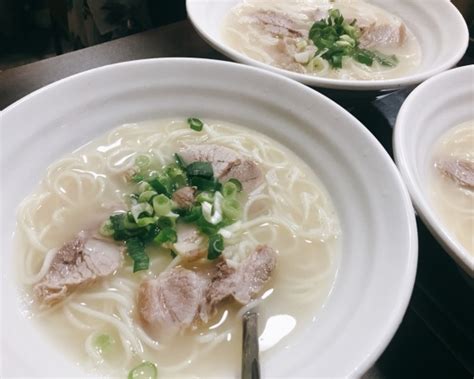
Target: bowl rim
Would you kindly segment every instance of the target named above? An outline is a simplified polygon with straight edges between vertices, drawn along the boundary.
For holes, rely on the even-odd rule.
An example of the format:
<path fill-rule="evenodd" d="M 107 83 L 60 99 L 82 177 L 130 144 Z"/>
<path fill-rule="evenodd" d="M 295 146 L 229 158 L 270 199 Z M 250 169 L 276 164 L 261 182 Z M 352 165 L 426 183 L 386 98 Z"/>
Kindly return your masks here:
<path fill-rule="evenodd" d="M 464 55 L 469 45 L 469 33 L 467 24 L 459 10 L 452 4 L 450 0 L 438 0 L 445 3 L 463 29 L 463 34 L 458 36 L 461 40 L 460 49 L 448 60 L 442 64 L 430 70 L 401 77 L 392 79 L 367 81 L 365 80 L 349 80 L 325 78 L 297 73 L 272 66 L 249 57 L 237 51 L 213 37 L 203 28 L 193 11 L 192 4 L 202 1 L 200 0 L 186 0 L 186 12 L 196 32 L 212 47 L 221 53 L 234 61 L 261 68 L 277 73 L 312 87 L 316 87 L 337 90 L 364 91 L 386 91 L 393 90 L 418 84 L 442 72 L 450 69 L 456 65 Z"/>
<path fill-rule="evenodd" d="M 147 62 L 180 62 L 188 64 L 200 64 L 204 66 L 223 66 L 242 71 L 252 72 L 279 80 L 290 86 L 298 87 L 300 91 L 344 113 L 353 121 L 353 125 L 374 148 L 380 153 L 385 164 L 398 184 L 400 189 L 399 195 L 404 207 L 403 212 L 408 220 L 406 240 L 408 247 L 404 264 L 404 276 L 406 280 L 399 286 L 397 302 L 390 311 L 390 316 L 386 321 L 376 343 L 367 348 L 369 352 L 352 371 L 349 376 L 356 377 L 363 375 L 377 360 L 391 341 L 403 319 L 410 301 L 415 282 L 418 258 L 418 236 L 415 215 L 409 194 L 400 174 L 388 153 L 382 145 L 370 131 L 354 116 L 337 103 L 318 92 L 296 81 L 263 69 L 231 62 L 199 58 L 187 58 L 174 57 L 170 58 L 156 58 L 137 60 L 117 63 L 90 69 L 70 76 L 49 84 L 34 91 L 5 108 L 0 114 L 4 116 L 30 99 L 41 95 L 50 89 L 85 76 L 115 69 L 117 67 L 138 66 Z M 0 254 L 0 264 L 3 258 Z"/>
<path fill-rule="evenodd" d="M 394 158 L 407 187 L 418 214 L 430 231 L 451 257 L 472 277 L 474 277 L 474 259 L 469 253 L 443 226 L 430 203 L 421 186 L 418 185 L 417 180 L 418 176 L 414 174 L 413 164 L 407 155 L 405 147 L 405 141 L 409 132 L 410 125 L 410 114 L 419 110 L 418 101 L 422 94 L 432 86 L 444 82 L 449 81 L 452 76 L 474 74 L 474 65 L 469 65 L 456 68 L 437 75 L 421 84 L 407 97 L 400 110 L 397 117 L 393 135 L 393 142 Z"/>

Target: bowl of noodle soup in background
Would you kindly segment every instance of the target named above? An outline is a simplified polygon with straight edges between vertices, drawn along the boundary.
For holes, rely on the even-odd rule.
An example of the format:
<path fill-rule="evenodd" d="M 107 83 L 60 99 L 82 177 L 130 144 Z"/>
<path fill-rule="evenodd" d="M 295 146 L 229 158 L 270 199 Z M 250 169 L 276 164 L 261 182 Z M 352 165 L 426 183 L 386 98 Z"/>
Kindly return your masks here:
<path fill-rule="evenodd" d="M 169 144 L 159 144 L 175 133 L 197 142 L 207 140 L 244 141 L 259 163 L 261 155 L 278 166 L 295 167 L 285 173 L 272 201 L 278 206 L 278 194 L 284 197 L 299 166 L 308 168 L 318 179 L 318 188 L 308 183 L 308 196 L 323 188 L 313 203 L 328 196 L 338 220 L 338 252 L 328 262 L 329 281 L 324 286 L 318 282 L 324 260 L 312 267 L 312 257 L 324 256 L 324 249 L 315 243 L 309 253 L 292 251 L 293 238 L 310 239 L 296 233 L 280 240 L 274 248 L 278 251 L 277 275 L 283 275 L 295 265 L 305 270 L 293 284 L 286 282 L 279 287 L 281 295 L 273 295 L 259 303 L 261 329 L 269 325 L 265 311 L 275 308 L 280 315 L 292 314 L 295 302 L 323 293 L 322 299 L 300 304 L 308 316 L 300 318 L 293 332 L 260 354 L 263 377 L 313 376 L 340 377 L 361 375 L 374 363 L 391 339 L 404 315 L 414 283 L 417 259 L 417 238 L 415 218 L 408 194 L 390 157 L 374 137 L 352 116 L 337 104 L 297 82 L 263 70 L 231 63 L 196 59 L 169 58 L 128 62 L 99 68 L 56 82 L 25 97 L 2 112 L 2 131 L 10 136 L 2 138 L 2 268 L 2 375 L 9 376 L 73 377 L 99 374 L 85 364 L 88 334 L 103 327 L 113 331 L 116 341 L 134 341 L 156 360 L 160 377 L 195 375 L 206 377 L 219 371 L 219 376 L 234 377 L 239 376 L 240 334 L 232 334 L 237 346 L 232 357 L 225 355 L 221 366 L 204 354 L 202 359 L 181 362 L 181 368 L 159 367 L 167 353 L 152 350 L 138 325 L 126 323 L 131 313 L 118 311 L 111 319 L 107 312 L 116 313 L 109 300 L 133 309 L 135 284 L 131 280 L 114 283 L 114 293 L 92 293 L 94 286 L 67 303 L 69 315 L 49 313 L 46 324 L 39 326 L 38 315 L 15 273 L 17 269 L 23 277 L 29 261 L 16 242 L 23 239 L 24 199 L 39 201 L 38 181 L 45 176 L 57 180 L 78 157 L 86 157 L 74 171 L 87 175 L 85 167 L 96 160 L 106 163 L 116 147 L 125 141 L 129 148 L 142 139 L 159 145 L 163 153 L 173 152 Z M 89 183 L 69 181 L 89 217 L 100 214 L 100 206 L 93 202 L 108 184 L 97 178 Z M 42 230 L 26 229 L 42 238 L 56 219 L 62 219 L 57 209 L 45 207 L 42 220 L 54 217 Z M 190 114 L 209 122 L 202 134 L 189 129 L 184 121 Z M 120 365 L 124 357 L 100 374 L 126 376 L 126 371 Z M 72 212 L 63 227 L 66 234 L 78 218 Z M 212 334 L 196 340 L 196 346 L 207 346 L 214 338 Z M 217 340 L 208 348 L 225 350 L 224 341 Z M 302 223 L 313 223 L 310 218 L 321 209 L 301 217 Z M 75 311 L 90 307 L 84 319 Z M 123 152 L 116 162 L 126 161 L 127 154 Z M 103 323 L 88 324 L 95 316 Z M 81 351 L 70 358 L 70 348 Z M 260 335 L 261 349 L 268 341 Z M 306 293 L 307 282 L 316 286 Z M 18 267 L 18 255 L 26 258 Z M 297 209 L 295 214 L 304 215 L 304 209 Z M 66 192 L 58 191 L 62 201 Z"/>
<path fill-rule="evenodd" d="M 408 188 L 418 213 L 435 237 L 456 262 L 471 276 L 471 283 L 474 275 L 474 244 L 473 237 L 474 215 L 474 195 L 473 188 L 463 188 L 437 169 L 436 165 L 440 159 L 451 158 L 473 162 L 474 154 L 474 110 L 473 106 L 474 96 L 474 65 L 454 69 L 428 80 L 412 92 L 403 105 L 397 118 L 393 139 L 395 159 Z M 434 99 L 432 94 L 443 94 Z"/>
<path fill-rule="evenodd" d="M 351 77 L 354 70 L 364 75 L 372 73 L 367 67 L 348 58 L 341 69 L 335 70 L 329 74 L 317 74 L 300 67 L 294 71 L 291 67 L 300 62 L 294 62 L 287 68 L 273 62 L 276 58 L 267 52 L 256 51 L 259 39 L 263 34 L 260 29 L 255 35 L 240 35 L 239 40 L 248 42 L 248 47 L 236 42 L 237 38 L 230 38 L 232 32 L 235 36 L 238 24 L 229 16 L 234 8 L 244 3 L 250 3 L 249 10 L 261 4 L 264 16 L 257 16 L 258 20 L 269 25 L 268 29 L 274 36 L 267 36 L 270 46 L 275 46 L 278 54 L 282 48 L 277 41 L 285 40 L 288 36 L 284 33 L 280 36 L 281 28 L 287 28 L 287 20 L 267 19 L 277 13 L 290 14 L 304 8 L 307 14 L 302 12 L 301 19 L 305 27 L 294 29 L 289 27 L 289 37 L 298 32 L 298 38 L 306 38 L 308 26 L 305 18 L 318 19 L 323 16 L 311 9 L 333 7 L 347 8 L 360 17 L 364 15 L 363 7 L 352 1 L 338 0 L 334 3 L 329 0 L 303 0 L 288 2 L 295 9 L 282 7 L 271 1 L 235 0 L 187 0 L 186 4 L 189 17 L 197 31 L 209 44 L 232 60 L 273 71 L 313 87 L 322 89 L 334 97 L 351 97 L 349 91 L 362 91 L 369 96 L 377 95 L 381 91 L 388 91 L 418 84 L 428 78 L 452 67 L 461 59 L 468 46 L 469 35 L 467 26 L 461 14 L 450 1 L 444 0 L 421 1 L 375 0 L 365 1 L 371 5 L 377 6 L 379 10 L 367 8 L 367 14 L 380 12 L 381 17 L 396 17 L 406 25 L 406 35 L 417 46 L 412 52 L 400 52 L 401 56 L 407 53 L 411 60 L 419 60 L 419 63 L 400 61 L 401 66 L 413 66 L 402 70 L 396 66 L 388 70 L 381 76 L 375 71 L 365 79 Z M 252 25 L 256 23 L 249 14 L 239 11 L 244 19 Z M 319 60 L 319 65 L 327 66 L 327 62 Z M 334 76 L 339 70 L 342 74 Z M 293 49 L 290 56 L 293 61 Z"/>

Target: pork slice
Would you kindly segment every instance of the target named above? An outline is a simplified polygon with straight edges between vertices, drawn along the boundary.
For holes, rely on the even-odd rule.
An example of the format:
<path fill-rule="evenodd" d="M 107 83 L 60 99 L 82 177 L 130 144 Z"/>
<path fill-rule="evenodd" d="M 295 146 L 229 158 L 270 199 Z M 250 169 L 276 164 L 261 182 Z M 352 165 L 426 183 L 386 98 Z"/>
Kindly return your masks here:
<path fill-rule="evenodd" d="M 205 293 L 209 283 L 209 279 L 205 276 L 189 270 L 180 267 L 176 267 L 159 275 L 158 278 L 146 280 L 140 284 L 138 295 L 138 312 L 145 323 L 155 328 L 162 329 L 184 329 L 191 326 L 194 321 L 198 319 L 205 297 Z"/>
<path fill-rule="evenodd" d="M 172 196 L 172 200 L 177 204 L 179 208 L 183 208 L 185 209 L 190 208 L 193 204 L 195 200 L 195 196 L 196 188 L 187 186 L 181 188 L 174 192 Z"/>
<path fill-rule="evenodd" d="M 276 264 L 276 254 L 274 250 L 266 245 L 260 245 L 241 263 L 236 267 L 229 265 L 225 260 L 218 263 L 216 272 L 213 277 L 206 296 L 208 306 L 212 312 L 216 305 L 225 299 L 231 297 L 241 304 L 246 304 L 260 292 L 264 285 L 269 279 Z"/>
<path fill-rule="evenodd" d="M 301 37 L 302 33 L 297 30 L 297 26 L 294 21 L 285 14 L 279 13 L 273 11 L 265 10 L 259 10 L 253 14 L 253 20 L 263 25 L 265 30 L 273 34 L 280 36 L 284 36 Z"/>
<path fill-rule="evenodd" d="M 186 260 L 190 261 L 198 259 L 204 256 L 206 249 L 203 243 L 204 239 L 195 226 L 187 224 L 177 224 L 177 242 L 173 244 L 173 250 L 179 255 Z"/>
<path fill-rule="evenodd" d="M 442 160 L 437 162 L 436 165 L 437 169 L 441 171 L 441 173 L 448 177 L 454 181 L 459 185 L 468 189 L 474 190 L 474 162 L 466 160 L 452 159 L 448 160 Z"/>
<path fill-rule="evenodd" d="M 360 47 L 364 48 L 397 47 L 403 45 L 406 39 L 406 26 L 402 23 L 384 23 L 382 24 L 372 24 L 366 27 L 361 28 L 362 32 L 360 39 Z"/>
<path fill-rule="evenodd" d="M 240 162 L 239 155 L 231 149 L 226 147 L 212 144 L 201 144 L 199 145 L 191 145 L 184 148 L 179 152 L 180 155 L 185 162 L 187 164 L 198 161 L 210 162 L 212 165 L 214 177 L 219 178 L 227 173 L 232 167 Z"/>
<path fill-rule="evenodd" d="M 88 238 L 81 233 L 79 236 L 63 245 L 57 252 L 52 261 L 49 270 L 46 274 L 34 287 L 34 292 L 36 296 L 43 304 L 50 305 L 58 302 L 62 300 L 70 293 L 80 286 L 84 286 L 93 282 L 97 279 L 110 275 L 120 267 L 123 257 L 121 248 L 113 243 L 93 238 Z"/>
<path fill-rule="evenodd" d="M 255 162 L 250 160 L 244 160 L 239 164 L 234 166 L 224 175 L 219 179 L 223 182 L 233 178 L 239 180 L 241 183 L 244 191 L 250 192 L 263 182 L 263 176 L 261 171 Z"/>

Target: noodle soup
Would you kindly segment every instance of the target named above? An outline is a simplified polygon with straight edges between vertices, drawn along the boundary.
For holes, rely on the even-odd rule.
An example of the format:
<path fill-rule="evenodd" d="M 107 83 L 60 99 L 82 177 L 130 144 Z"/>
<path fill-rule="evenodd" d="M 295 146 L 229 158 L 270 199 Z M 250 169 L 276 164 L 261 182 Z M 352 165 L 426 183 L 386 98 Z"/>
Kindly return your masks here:
<path fill-rule="evenodd" d="M 223 122 L 210 121 L 193 129 L 185 120 L 174 119 L 144 122 L 122 126 L 80 148 L 51 165 L 37 189 L 21 203 L 18 213 L 18 265 L 19 281 L 24 287 L 32 318 L 58 346 L 89 371 L 109 376 L 124 375 L 145 360 L 156 366 L 160 377 L 218 377 L 238 375 L 241 356 L 241 326 L 243 313 L 254 306 L 258 306 L 262 360 L 274 349 L 282 349 L 304 333 L 327 298 L 334 282 L 339 260 L 339 222 L 329 195 L 309 167 L 292 152 L 272 139 L 243 127 Z M 221 303 L 207 321 L 193 322 L 190 327 L 171 334 L 155 333 L 144 321 L 137 299 L 142 284 L 182 267 L 189 271 L 207 273 L 214 265 L 209 256 L 187 262 L 180 253 L 170 252 L 169 245 L 148 246 L 149 265 L 135 272 L 137 261 L 130 251 L 115 271 L 71 292 L 63 299 L 48 306 L 40 305 L 33 289 L 46 276 L 59 249 L 77 236 L 79 232 L 101 230 L 110 214 L 125 209 L 128 197 L 140 185 L 129 180 L 131 175 L 141 175 L 133 170 L 139 156 L 148 155 L 158 167 L 170 164 L 174 154 L 184 147 L 205 144 L 222 146 L 254 161 L 263 174 L 257 187 L 240 193 L 241 212 L 238 221 L 228 227 L 224 236 L 225 249 L 217 260 L 228 259 L 237 265 L 253 251 L 256 245 L 269 245 L 276 251 L 276 267 L 257 295 L 246 306 L 232 300 Z M 127 240 L 126 249 L 132 249 Z"/>
<path fill-rule="evenodd" d="M 421 65 L 421 49 L 415 36 L 400 18 L 363 0 L 295 0 L 289 1 L 245 0 L 234 7 L 223 22 L 222 33 L 224 40 L 234 49 L 251 58 L 276 67 L 299 73 L 334 79 L 355 80 L 378 80 L 399 78 L 415 71 Z"/>
<path fill-rule="evenodd" d="M 446 227 L 455 238 L 473 257 L 474 255 L 474 136 L 474 119 L 454 127 L 443 135 L 439 140 L 434 149 L 432 169 L 430 175 L 431 198 L 434 207 Z"/>

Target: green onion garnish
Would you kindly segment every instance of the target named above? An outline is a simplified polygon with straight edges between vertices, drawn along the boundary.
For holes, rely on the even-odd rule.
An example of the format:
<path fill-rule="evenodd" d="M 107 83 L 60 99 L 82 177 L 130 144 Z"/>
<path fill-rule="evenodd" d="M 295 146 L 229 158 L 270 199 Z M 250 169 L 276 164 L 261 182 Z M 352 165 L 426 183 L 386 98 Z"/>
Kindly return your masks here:
<path fill-rule="evenodd" d="M 152 201 L 154 211 L 157 216 L 165 216 L 170 213 L 172 206 L 172 202 L 168 197 L 163 194 L 162 194 L 155 196 Z"/>
<path fill-rule="evenodd" d="M 155 364 L 152 363 L 148 361 L 145 361 L 131 370 L 128 375 L 127 379 L 157 379 L 158 372 Z"/>
<path fill-rule="evenodd" d="M 202 215 L 202 211 L 201 206 L 193 206 L 191 209 L 187 210 L 176 210 L 180 215 L 179 220 L 183 221 L 185 223 L 189 223 L 196 222 Z"/>
<path fill-rule="evenodd" d="M 213 176 L 213 169 L 211 163 L 207 162 L 202 162 L 198 161 L 192 163 L 187 166 L 186 171 L 188 176 L 197 176 L 207 178 L 212 178 Z"/>
<path fill-rule="evenodd" d="M 222 203 L 222 211 L 224 216 L 228 219 L 233 221 L 237 221 L 241 214 L 240 203 L 236 199 L 232 198 L 224 198 L 223 202 Z"/>
<path fill-rule="evenodd" d="M 237 190 L 238 192 L 242 191 L 243 188 L 241 183 L 238 179 L 232 178 L 227 181 L 231 183 L 232 183 L 237 186 Z"/>
<path fill-rule="evenodd" d="M 145 251 L 145 246 L 143 241 L 137 237 L 127 239 L 126 244 L 128 254 L 132 259 L 134 263 L 133 272 L 135 272 L 148 269 L 149 265 L 149 258 Z"/>
<path fill-rule="evenodd" d="M 132 206 L 131 209 L 131 213 L 135 222 L 137 222 L 140 217 L 140 216 L 144 215 L 148 216 L 152 216 L 154 211 L 152 206 L 148 203 L 146 202 L 142 202 L 144 203 L 139 203 Z M 158 195 L 161 196 L 165 196 L 163 195 Z"/>
<path fill-rule="evenodd" d="M 107 352 L 115 342 L 115 341 L 110 335 L 106 334 L 99 334 L 94 338 L 94 342 L 93 342 L 95 347 L 100 354 Z"/>
<path fill-rule="evenodd" d="M 215 234 L 209 238 L 208 252 L 208 256 L 206 257 L 210 260 L 213 260 L 219 257 L 224 249 L 224 243 L 222 235 L 219 234 Z"/>
<path fill-rule="evenodd" d="M 316 21 L 312 26 L 309 32 L 309 39 L 312 40 L 317 49 L 315 56 L 319 56 L 328 61 L 331 67 L 341 69 L 344 57 L 349 57 L 353 58 L 357 61 L 368 66 L 372 66 L 374 61 L 382 65 L 392 67 L 399 63 L 396 55 L 388 56 L 377 51 L 373 51 L 359 48 L 359 39 L 361 35 L 361 30 L 356 24 L 356 20 L 348 23 L 338 9 L 331 9 L 327 19 Z"/>
<path fill-rule="evenodd" d="M 184 161 L 181 156 L 177 153 L 175 153 L 174 156 L 176 164 L 182 169 L 185 169 L 186 167 L 186 165 Z"/>
<path fill-rule="evenodd" d="M 187 121 L 190 128 L 196 131 L 202 131 L 203 127 L 203 123 L 200 119 L 196 118 L 188 118 Z"/>
<path fill-rule="evenodd" d="M 227 181 L 222 187 L 222 195 L 226 198 L 232 198 L 236 196 L 239 191 L 239 186 L 234 183 L 235 182 Z M 239 181 L 240 189 L 241 187 L 240 183 Z"/>
<path fill-rule="evenodd" d="M 190 180 L 190 184 L 193 186 L 198 187 L 196 188 L 200 191 L 209 191 L 214 192 L 220 189 L 221 188 L 221 184 L 217 181 L 204 178 L 196 176 L 197 177 L 192 177 Z"/>
<path fill-rule="evenodd" d="M 177 240 L 177 234 L 176 232 L 173 228 L 169 227 L 161 230 L 157 236 L 153 240 L 156 244 L 160 245 L 166 243 L 175 243 Z"/>

